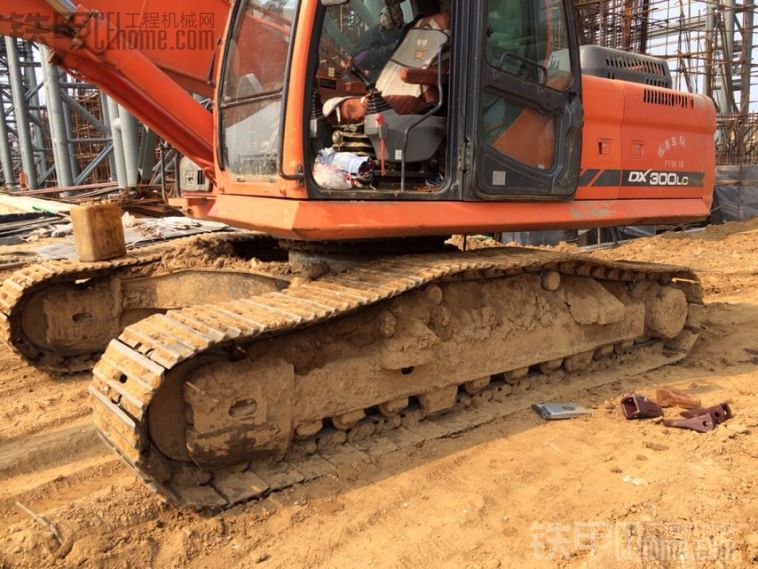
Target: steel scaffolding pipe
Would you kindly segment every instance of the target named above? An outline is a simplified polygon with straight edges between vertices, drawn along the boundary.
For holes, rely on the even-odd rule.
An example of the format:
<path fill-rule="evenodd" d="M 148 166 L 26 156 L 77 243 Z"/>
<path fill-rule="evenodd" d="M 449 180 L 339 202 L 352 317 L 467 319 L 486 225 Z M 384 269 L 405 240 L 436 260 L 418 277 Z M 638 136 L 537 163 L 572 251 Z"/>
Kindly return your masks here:
<path fill-rule="evenodd" d="M 13 110 L 16 121 L 16 126 L 22 166 L 26 179 L 26 185 L 31 189 L 35 189 L 37 185 L 37 175 L 30 126 L 30 119 L 16 41 L 14 38 L 5 36 L 5 42 L 6 52 L 13 105 Z"/>
<path fill-rule="evenodd" d="M 109 116 L 112 138 L 114 160 L 115 164 L 116 180 L 120 188 L 125 188 L 129 187 L 127 176 L 127 169 L 124 157 L 124 153 L 123 140 L 121 130 L 121 123 L 119 115 L 119 104 L 110 97 L 106 97 L 107 101 L 107 112 Z"/>
<path fill-rule="evenodd" d="M 105 128 L 104 134 L 111 135 L 111 145 L 112 151 L 108 154 L 109 172 L 110 170 L 112 180 L 117 171 L 117 167 L 115 155 L 115 149 L 113 149 L 112 130 L 108 100 L 108 96 L 104 93 L 100 92 L 99 97 L 102 110 L 103 124 Z"/>
<path fill-rule="evenodd" d="M 36 64 L 32 43 L 22 42 L 19 46 L 20 65 L 23 73 L 25 89 L 25 97 L 27 102 L 30 121 L 30 130 L 32 137 L 33 153 L 36 166 L 37 178 L 37 185 L 41 185 L 46 179 L 49 173 L 54 172 L 54 167 L 48 168 L 48 159 L 45 143 L 45 134 L 46 128 L 41 111 L 39 92 L 45 83 L 39 83 L 36 72 Z"/>
<path fill-rule="evenodd" d="M 72 109 L 63 96 L 66 91 L 73 86 L 66 73 L 59 73 L 64 119 L 65 127 L 66 131 L 69 135 L 68 142 L 68 151 L 69 153 L 71 173 L 76 180 L 80 175 L 79 166 L 76 159 L 76 148 L 73 141 L 72 114 Z"/>
<path fill-rule="evenodd" d="M 139 182 L 139 170 L 140 152 L 137 131 L 137 122 L 133 115 L 126 110 L 123 106 L 118 105 L 119 117 L 119 125 L 121 134 L 126 172 L 127 183 L 129 187 L 136 187 Z"/>
<path fill-rule="evenodd" d="M 40 46 L 40 53 L 42 60 L 42 70 L 46 88 L 46 100 L 49 119 L 53 156 L 56 174 L 57 184 L 66 187 L 75 185 L 71 168 L 72 162 L 70 154 L 69 137 L 65 117 L 65 111 L 62 101 L 59 69 L 49 61 L 49 51 L 45 46 Z"/>

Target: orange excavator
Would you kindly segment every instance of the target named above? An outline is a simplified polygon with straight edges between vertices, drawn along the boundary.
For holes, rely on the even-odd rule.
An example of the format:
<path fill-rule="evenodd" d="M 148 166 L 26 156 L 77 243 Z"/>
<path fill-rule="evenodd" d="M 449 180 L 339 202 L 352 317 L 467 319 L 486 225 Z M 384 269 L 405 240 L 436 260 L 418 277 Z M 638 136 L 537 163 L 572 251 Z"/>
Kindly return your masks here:
<path fill-rule="evenodd" d="M 608 261 L 548 250 L 502 247 L 466 251 L 449 245 L 453 234 L 683 222 L 701 219 L 709 214 L 715 173 L 715 106 L 706 97 L 674 91 L 666 64 L 652 57 L 579 44 L 573 4 L 567 0 L 251 0 L 181 3 L 153 2 L 156 11 L 229 11 L 222 43 L 215 50 L 140 49 L 114 16 L 129 9 L 122 2 L 111 14 L 106 2 L 55 0 L 0 0 L 2 12 L 47 13 L 50 19 L 21 29 L 0 18 L 0 33 L 36 39 L 53 47 L 57 64 L 96 83 L 185 154 L 183 196 L 189 215 L 256 231 L 207 238 L 249 260 L 242 269 L 196 267 L 162 245 L 104 263 L 59 262 L 21 270 L 0 288 L 5 338 L 28 361 L 53 369 L 94 369 L 90 391 L 94 419 L 107 443 L 160 495 L 180 505 L 221 508 L 326 474 L 345 464 L 462 431 L 507 413 L 530 390 L 594 367 L 646 362 L 651 367 L 683 358 L 696 339 L 702 294 L 695 275 L 684 267 Z M 213 85 L 213 112 L 200 106 L 185 90 L 207 91 L 206 75 Z M 179 252 L 202 255 L 203 245 L 194 242 Z"/>

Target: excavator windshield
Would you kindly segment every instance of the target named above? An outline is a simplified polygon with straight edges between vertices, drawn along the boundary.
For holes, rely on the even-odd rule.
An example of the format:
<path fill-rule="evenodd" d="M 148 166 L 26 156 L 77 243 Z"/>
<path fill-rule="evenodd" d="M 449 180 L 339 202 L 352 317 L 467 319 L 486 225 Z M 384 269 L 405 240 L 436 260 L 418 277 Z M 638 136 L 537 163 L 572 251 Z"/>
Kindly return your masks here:
<path fill-rule="evenodd" d="M 292 24 L 297 6 L 297 0 L 242 0 L 235 10 L 232 31 L 226 50 L 219 100 L 221 131 L 221 166 L 237 176 L 265 176 L 275 174 L 278 169 L 282 96 Z"/>

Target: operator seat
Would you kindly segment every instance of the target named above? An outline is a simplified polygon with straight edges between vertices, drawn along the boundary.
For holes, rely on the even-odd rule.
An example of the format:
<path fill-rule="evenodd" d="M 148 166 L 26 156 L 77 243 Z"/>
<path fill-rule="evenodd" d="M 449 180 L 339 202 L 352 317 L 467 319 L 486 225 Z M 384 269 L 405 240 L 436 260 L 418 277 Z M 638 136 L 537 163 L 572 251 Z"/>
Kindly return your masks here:
<path fill-rule="evenodd" d="M 398 115 L 412 115 L 421 113 L 426 109 L 435 105 L 439 100 L 440 94 L 437 87 L 438 79 L 438 71 L 436 65 L 439 41 L 420 40 L 418 33 L 406 33 L 382 71 L 375 87 Z M 323 107 L 324 116 L 329 117 L 336 116 L 337 124 L 361 123 L 366 115 L 368 97 L 339 97 L 327 100 Z M 450 12 L 442 12 L 418 19 L 410 29 L 419 31 L 428 30 L 437 30 L 449 35 L 450 25 Z M 411 50 L 417 66 L 411 67 L 398 62 L 398 54 L 406 54 Z M 443 81 L 448 61 L 443 53 L 442 63 L 443 69 Z"/>

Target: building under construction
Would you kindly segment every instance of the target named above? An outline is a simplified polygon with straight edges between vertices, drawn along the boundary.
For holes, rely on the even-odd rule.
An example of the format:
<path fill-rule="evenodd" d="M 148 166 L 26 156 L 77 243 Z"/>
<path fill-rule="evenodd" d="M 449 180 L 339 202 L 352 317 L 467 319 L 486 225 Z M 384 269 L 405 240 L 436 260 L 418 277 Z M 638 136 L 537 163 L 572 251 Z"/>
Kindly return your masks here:
<path fill-rule="evenodd" d="M 0 44 L 0 107 L 3 111 L 0 123 L 0 171 L 6 187 L 33 189 L 51 187 L 89 189 L 98 184 L 113 182 L 121 188 L 134 187 L 140 184 L 159 184 L 167 169 L 173 170 L 175 152 L 164 155 L 157 136 L 143 126 L 126 110 L 94 86 L 71 77 L 49 62 L 49 48 L 6 36 Z"/>

